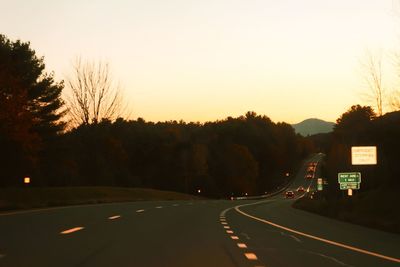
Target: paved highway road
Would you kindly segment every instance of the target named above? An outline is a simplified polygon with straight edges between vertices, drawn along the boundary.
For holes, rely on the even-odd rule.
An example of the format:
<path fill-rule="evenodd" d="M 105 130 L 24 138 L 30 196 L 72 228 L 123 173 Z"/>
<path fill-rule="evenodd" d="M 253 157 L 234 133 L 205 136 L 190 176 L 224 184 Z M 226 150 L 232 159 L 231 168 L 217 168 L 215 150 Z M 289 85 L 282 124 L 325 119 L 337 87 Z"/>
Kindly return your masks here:
<path fill-rule="evenodd" d="M 70 207 L 5 214 L 0 215 L 0 266 L 14 267 L 23 266 L 185 266 L 262 266 L 268 267 L 283 266 L 322 266 L 326 267 L 361 266 L 400 266 L 400 236 L 337 221 L 291 208 L 292 200 L 286 199 L 281 194 L 262 200 L 233 201 L 223 200 L 146 202 L 124 203 Z M 313 180 L 304 180 L 305 168 L 303 166 L 290 188 L 315 186 Z M 317 155 L 309 161 L 318 161 L 321 155 Z"/>

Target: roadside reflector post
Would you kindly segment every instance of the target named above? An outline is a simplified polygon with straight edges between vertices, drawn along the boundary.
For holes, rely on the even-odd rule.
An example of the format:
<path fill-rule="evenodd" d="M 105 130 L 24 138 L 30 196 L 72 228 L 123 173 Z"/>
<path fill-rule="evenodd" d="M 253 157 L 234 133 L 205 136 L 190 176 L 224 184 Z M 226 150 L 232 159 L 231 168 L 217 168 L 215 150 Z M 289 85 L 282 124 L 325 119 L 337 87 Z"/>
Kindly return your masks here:
<path fill-rule="evenodd" d="M 352 196 L 353 194 L 353 192 L 351 188 L 349 188 L 348 191 L 348 196 Z"/>
<path fill-rule="evenodd" d="M 322 178 L 318 178 L 317 181 L 317 191 L 322 191 L 323 189 L 323 179 Z"/>
<path fill-rule="evenodd" d="M 360 189 L 361 179 L 361 173 L 359 172 L 350 172 L 348 173 L 338 173 L 338 179 L 340 190 L 347 190 L 349 193 L 349 189 L 354 190 L 358 190 Z M 350 196 L 350 193 L 347 194 Z"/>
<path fill-rule="evenodd" d="M 24 181 L 23 179 L 25 185 L 26 185 L 30 184 L 31 180 L 30 177 L 24 177 Z"/>

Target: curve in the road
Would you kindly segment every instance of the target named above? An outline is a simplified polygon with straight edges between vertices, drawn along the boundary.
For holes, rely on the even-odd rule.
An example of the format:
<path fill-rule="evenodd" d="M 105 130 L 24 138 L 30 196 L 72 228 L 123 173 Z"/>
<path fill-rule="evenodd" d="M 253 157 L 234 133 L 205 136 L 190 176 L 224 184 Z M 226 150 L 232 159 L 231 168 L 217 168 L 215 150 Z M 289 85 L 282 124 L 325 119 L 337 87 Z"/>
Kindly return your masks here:
<path fill-rule="evenodd" d="M 254 203 L 234 206 L 234 209 L 240 214 L 247 217 L 272 226 L 293 233 L 312 239 L 332 245 L 343 248 L 361 253 L 380 258 L 397 263 L 400 263 L 400 259 L 384 255 L 374 252 L 355 247 L 341 243 L 330 240 L 309 234 L 293 229 L 283 226 L 261 218 L 256 217 L 239 209 L 242 207 L 255 205 L 263 203 L 268 201 L 260 201 Z"/>

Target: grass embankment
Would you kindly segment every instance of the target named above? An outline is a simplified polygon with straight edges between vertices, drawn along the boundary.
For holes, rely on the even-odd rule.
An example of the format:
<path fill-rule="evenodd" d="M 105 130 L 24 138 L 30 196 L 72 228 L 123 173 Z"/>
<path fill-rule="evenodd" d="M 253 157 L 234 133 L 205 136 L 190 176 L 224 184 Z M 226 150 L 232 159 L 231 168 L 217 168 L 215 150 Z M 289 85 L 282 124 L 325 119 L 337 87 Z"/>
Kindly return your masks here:
<path fill-rule="evenodd" d="M 43 208 L 47 207 L 62 206 L 85 204 L 92 204 L 118 202 L 143 201 L 156 200 L 180 200 L 201 199 L 196 196 L 175 192 L 141 188 L 102 187 L 34 187 L 30 188 L 0 188 L 0 211 L 24 209 Z"/>
<path fill-rule="evenodd" d="M 293 204 L 293 207 L 315 213 L 325 216 L 369 227 L 400 234 L 400 208 L 397 196 L 392 190 L 392 192 L 379 190 L 356 194 L 352 197 L 345 196 L 341 199 L 335 200 L 327 200 L 322 197 L 318 197 L 318 195 L 313 199 L 306 197 L 300 199 Z"/>

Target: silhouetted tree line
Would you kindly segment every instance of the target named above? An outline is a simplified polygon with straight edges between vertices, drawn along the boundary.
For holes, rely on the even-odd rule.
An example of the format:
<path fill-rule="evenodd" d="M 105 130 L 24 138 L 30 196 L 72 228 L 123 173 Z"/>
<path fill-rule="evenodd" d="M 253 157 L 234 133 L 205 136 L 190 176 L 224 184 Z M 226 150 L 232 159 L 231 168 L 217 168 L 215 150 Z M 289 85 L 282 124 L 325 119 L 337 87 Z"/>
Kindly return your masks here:
<path fill-rule="evenodd" d="M 158 123 L 146 122 L 142 119 L 130 121 L 118 119 L 114 122 L 105 120 L 97 124 L 83 125 L 59 137 L 57 144 L 52 147 L 54 154 L 43 174 L 47 179 L 47 185 L 104 185 L 145 187 L 193 193 L 200 189 L 202 193 L 212 196 L 221 196 L 262 193 L 284 183 L 287 178 L 285 174 L 292 171 L 298 162 L 308 154 L 311 149 L 302 137 L 296 135 L 290 125 L 282 123 L 275 124 L 266 117 L 249 112 L 245 116 L 202 124 L 171 121 Z"/>
<path fill-rule="evenodd" d="M 327 176 L 329 184 L 328 188 L 328 196 L 334 198 L 341 197 L 343 193 L 339 190 L 337 178 L 338 172 L 351 172 L 349 171 L 361 172 L 362 176 L 362 180 L 360 192 L 373 191 L 386 191 L 388 195 L 396 191 L 400 185 L 400 169 L 399 165 L 400 161 L 400 112 L 393 112 L 377 117 L 372 108 L 367 106 L 354 105 L 338 119 L 333 132 L 330 137 L 330 146 L 328 150 L 324 173 Z M 377 146 L 378 159 L 378 165 L 369 165 L 357 166 L 351 164 L 351 146 Z"/>
<path fill-rule="evenodd" d="M 55 82 L 52 74 L 45 73 L 44 58 L 38 58 L 28 43 L 8 40 L 4 35 L 0 35 L 0 139 L 1 155 L 0 186 L 22 186 L 23 177 L 31 176 L 32 186 L 61 186 L 98 185 L 147 187 L 193 193 L 200 189 L 202 193 L 212 196 L 225 196 L 233 194 L 256 194 L 273 189 L 285 182 L 286 173 L 291 173 L 295 167 L 312 149 L 310 142 L 295 133 L 290 125 L 283 123 L 273 123 L 268 117 L 249 112 L 244 116 L 203 124 L 171 121 L 158 123 L 146 122 L 142 119 L 127 121 L 120 118 L 113 122 L 107 119 L 84 124 L 69 131 L 65 131 L 64 116 L 66 112 L 61 94 L 65 84 Z"/>

